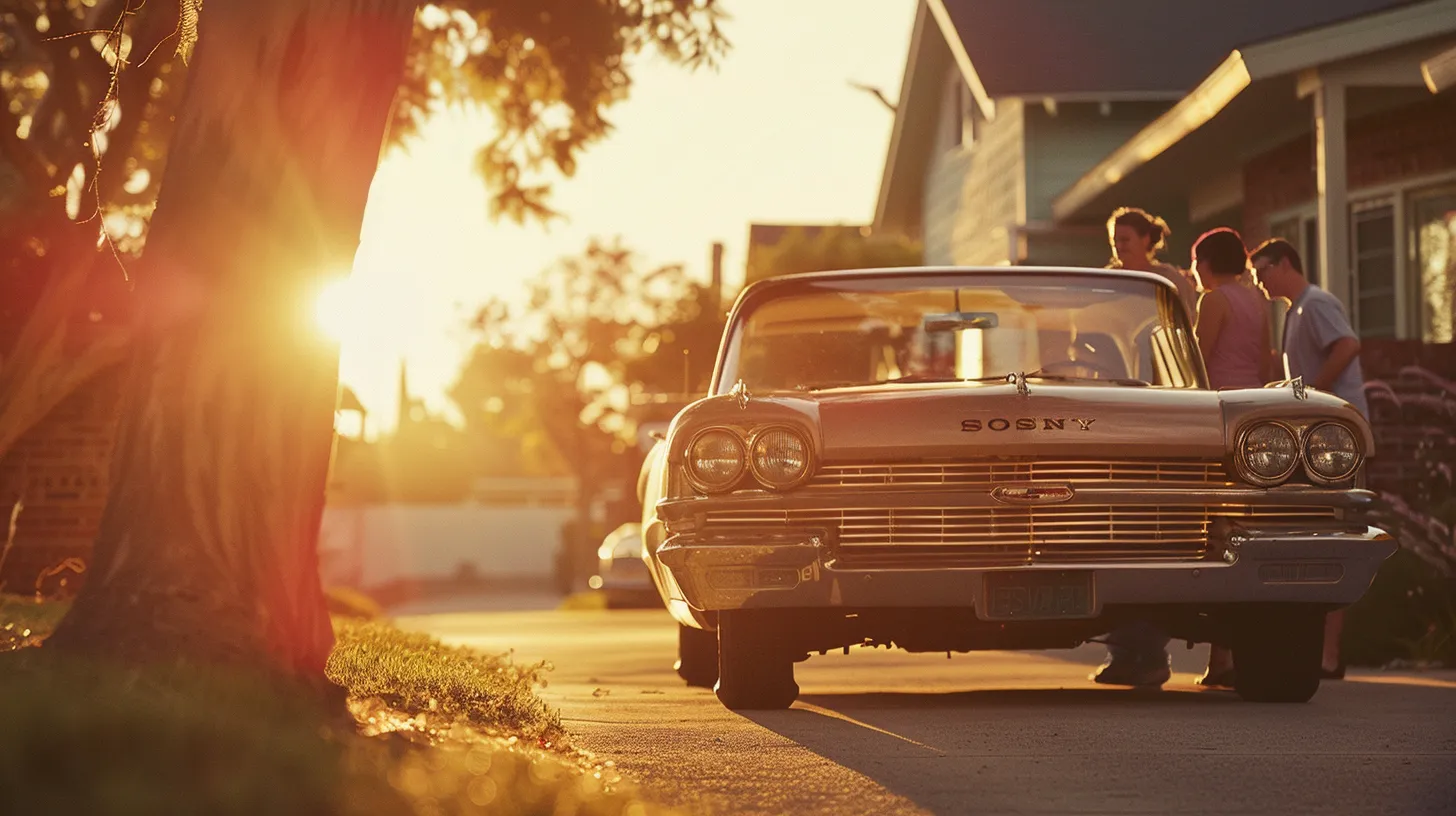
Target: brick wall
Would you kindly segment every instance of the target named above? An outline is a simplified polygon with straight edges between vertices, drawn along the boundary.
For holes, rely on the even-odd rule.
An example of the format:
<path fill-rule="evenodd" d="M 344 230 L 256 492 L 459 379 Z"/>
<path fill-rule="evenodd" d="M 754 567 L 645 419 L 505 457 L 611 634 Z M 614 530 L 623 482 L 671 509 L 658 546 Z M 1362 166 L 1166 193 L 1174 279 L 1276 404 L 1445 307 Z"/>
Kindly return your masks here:
<path fill-rule="evenodd" d="M 1347 126 L 1348 185 L 1352 195 L 1365 188 L 1456 170 L 1456 97 L 1440 96 L 1424 102 L 1348 122 Z M 1247 162 L 1244 169 L 1243 235 L 1251 246 L 1269 237 L 1269 214 L 1314 201 L 1316 194 L 1313 134 L 1309 134 L 1269 151 Z"/>
<path fill-rule="evenodd" d="M 19 441 L 0 463 L 0 507 L 7 522 L 15 499 L 21 496 L 25 504 L 19 519 L 15 544 L 0 570 L 0 580 L 7 591 L 25 592 L 34 590 L 39 573 L 69 557 L 88 556 L 106 499 L 109 466 L 122 374 L 118 368 L 101 375 L 71 395 Z M 54 587 L 61 576 L 47 585 Z"/>

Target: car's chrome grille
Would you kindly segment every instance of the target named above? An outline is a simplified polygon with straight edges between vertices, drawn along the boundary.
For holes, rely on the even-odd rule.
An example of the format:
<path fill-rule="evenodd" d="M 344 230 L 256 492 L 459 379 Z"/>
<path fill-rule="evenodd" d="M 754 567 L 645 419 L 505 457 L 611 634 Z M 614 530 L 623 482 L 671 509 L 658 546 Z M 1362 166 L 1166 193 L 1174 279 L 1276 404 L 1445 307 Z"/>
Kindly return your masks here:
<path fill-rule="evenodd" d="M 913 566 L 1199 560 L 1208 556 L 1209 527 L 1218 519 L 1286 525 L 1335 518 L 1335 509 L 1327 507 L 1281 507 L 1238 505 L 1136 505 L 1096 506 L 1068 504 L 1040 507 L 932 508 L 850 508 L 803 510 L 745 510 L 708 512 L 705 532 L 711 535 L 779 527 L 820 527 L 830 532 L 835 558 L 848 567 L 909 565 Z"/>
<path fill-rule="evenodd" d="M 1056 482 L 1076 485 L 1133 484 L 1152 486 L 1167 484 L 1190 485 L 1224 485 L 1232 483 L 1222 462 L 1206 460 L 1123 460 L 1119 461 L 1073 460 L 982 460 L 894 463 L 828 463 L 822 466 L 804 487 L 809 490 L 851 487 L 976 487 L 1018 482 Z"/>

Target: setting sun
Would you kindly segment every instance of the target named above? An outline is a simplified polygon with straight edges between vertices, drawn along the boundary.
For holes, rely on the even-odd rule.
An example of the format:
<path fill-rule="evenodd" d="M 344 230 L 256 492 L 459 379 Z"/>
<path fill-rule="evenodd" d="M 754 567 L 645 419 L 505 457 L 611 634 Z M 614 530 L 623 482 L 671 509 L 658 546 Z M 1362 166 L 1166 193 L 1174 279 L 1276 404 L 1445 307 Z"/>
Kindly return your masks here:
<path fill-rule="evenodd" d="M 318 293 L 314 308 L 314 319 L 319 329 L 329 338 L 335 342 L 342 344 L 356 329 L 353 321 L 356 314 L 355 303 L 356 298 L 350 280 L 346 278 L 331 282 Z"/>

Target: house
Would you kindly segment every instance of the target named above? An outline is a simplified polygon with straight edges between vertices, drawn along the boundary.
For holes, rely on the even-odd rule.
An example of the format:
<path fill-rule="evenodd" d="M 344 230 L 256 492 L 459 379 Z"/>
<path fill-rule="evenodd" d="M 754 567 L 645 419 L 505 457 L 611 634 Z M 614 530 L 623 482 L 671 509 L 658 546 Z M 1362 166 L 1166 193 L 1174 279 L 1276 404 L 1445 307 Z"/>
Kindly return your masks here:
<path fill-rule="evenodd" d="M 971 0 L 923 0 L 919 5 L 873 226 L 921 240 L 926 264 L 1103 264 L 1109 255 L 1105 221 L 1119 205 L 1141 206 L 1166 218 L 1174 233 L 1164 258 L 1186 267 L 1191 242 L 1209 227 L 1234 226 L 1251 246 L 1275 235 L 1298 247 L 1311 278 L 1345 302 L 1362 343 L 1362 360 L 1377 446 L 1368 484 L 1390 502 L 1382 523 L 1441 574 L 1456 575 L 1451 458 L 1456 449 L 1456 91 L 1456 0 Z"/>
<path fill-rule="evenodd" d="M 1198 86 L 1064 189 L 1051 204 L 1057 224 L 1091 223 L 1119 201 L 1155 201 L 1197 227 L 1217 222 L 1238 226 L 1251 244 L 1272 236 L 1286 237 L 1299 248 L 1315 281 L 1342 298 L 1362 338 L 1451 343 L 1456 231 L 1456 96 L 1430 94 L 1421 65 L 1456 44 L 1456 1 L 1430 0 L 1398 4 L 1254 42 L 1238 44 Z"/>
<path fill-rule="evenodd" d="M 1456 3 L 1451 0 L 1225 0 L 1210 2 L 1025 0 L 1012 4 L 981 0 L 924 0 L 919 7 L 874 222 L 876 230 L 898 230 L 923 240 L 926 264 L 1101 264 L 1108 258 L 1105 219 L 1117 205 L 1140 205 L 1167 218 L 1175 234 L 1166 257 L 1185 266 L 1189 244 L 1203 229 L 1224 224 L 1240 228 L 1250 242 L 1282 234 L 1302 248 L 1319 281 L 1347 301 L 1362 335 L 1449 342 L 1450 306 L 1447 244 L 1436 239 L 1444 213 L 1456 209 L 1456 97 L 1434 96 L 1426 89 L 1422 65 L 1456 44 Z"/>

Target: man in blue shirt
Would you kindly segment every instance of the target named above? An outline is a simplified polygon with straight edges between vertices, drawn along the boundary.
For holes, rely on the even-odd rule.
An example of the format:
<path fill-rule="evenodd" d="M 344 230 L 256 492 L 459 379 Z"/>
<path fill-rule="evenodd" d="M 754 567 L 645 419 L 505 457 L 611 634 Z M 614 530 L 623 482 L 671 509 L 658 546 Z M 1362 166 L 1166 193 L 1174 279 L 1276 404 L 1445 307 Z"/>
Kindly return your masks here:
<path fill-rule="evenodd" d="M 1344 305 L 1332 294 L 1307 282 L 1299 255 L 1288 241 L 1276 238 L 1264 242 L 1251 255 L 1257 278 L 1271 298 L 1285 297 L 1292 303 L 1286 317 L 1282 346 L 1286 378 L 1300 377 L 1307 386 L 1334 394 L 1354 406 L 1368 419 L 1369 413 L 1364 391 L 1364 379 L 1359 357 L 1361 345 L 1349 321 Z M 1324 677 L 1334 679 L 1344 677 L 1344 664 L 1340 657 L 1339 644 L 1344 612 L 1334 612 L 1327 617 L 1323 661 Z"/>

